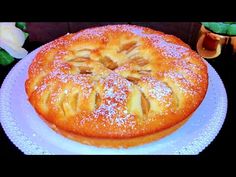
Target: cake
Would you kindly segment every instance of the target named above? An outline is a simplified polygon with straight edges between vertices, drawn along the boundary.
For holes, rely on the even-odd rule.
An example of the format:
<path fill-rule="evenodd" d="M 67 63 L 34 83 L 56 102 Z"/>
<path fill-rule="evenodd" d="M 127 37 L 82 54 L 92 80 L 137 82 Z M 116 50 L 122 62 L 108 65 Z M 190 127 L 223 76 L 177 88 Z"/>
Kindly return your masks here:
<path fill-rule="evenodd" d="M 31 64 L 28 71 L 28 77 L 25 83 L 25 88 L 29 101 L 39 115 L 53 130 L 66 137 L 77 141 L 81 143 L 101 147 L 126 148 L 152 142 L 170 134 L 181 126 L 188 120 L 204 99 L 208 85 L 208 78 L 207 67 L 202 58 L 179 38 L 145 27 L 130 25 L 108 25 L 83 30 L 76 33 L 67 34 L 41 47 Z"/>

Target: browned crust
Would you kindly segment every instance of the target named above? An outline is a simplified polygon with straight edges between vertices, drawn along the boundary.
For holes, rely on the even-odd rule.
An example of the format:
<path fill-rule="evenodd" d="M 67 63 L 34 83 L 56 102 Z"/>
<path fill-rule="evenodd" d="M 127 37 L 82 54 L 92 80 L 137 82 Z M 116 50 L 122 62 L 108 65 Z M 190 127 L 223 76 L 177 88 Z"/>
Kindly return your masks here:
<path fill-rule="evenodd" d="M 169 135 L 177 130 L 185 124 L 189 119 L 189 117 L 187 118 L 182 121 L 171 127 L 161 131 L 159 131 L 155 133 L 143 136 L 132 138 L 115 139 L 107 138 L 100 138 L 88 137 L 77 134 L 70 132 L 64 130 L 59 128 L 54 124 L 48 123 L 50 122 L 45 121 L 51 128 L 61 135 L 62 135 L 67 138 L 74 140 L 83 144 L 95 146 L 99 147 L 114 148 L 127 148 L 135 146 L 141 145 L 155 141 L 156 141 Z"/>
<path fill-rule="evenodd" d="M 63 135 L 84 143 L 101 146 L 116 147 L 122 146 L 126 147 L 138 145 L 159 139 L 174 131 L 186 121 L 189 115 L 195 111 L 201 103 L 205 96 L 207 90 L 208 82 L 207 67 L 200 56 L 195 52 L 191 50 L 189 46 L 179 39 L 171 35 L 166 35 L 163 33 L 146 28 L 136 26 L 124 25 L 120 25 L 117 31 L 106 31 L 104 40 L 102 36 L 96 37 L 92 31 L 87 34 L 85 30 L 81 32 L 64 36 L 48 44 L 39 52 L 30 66 L 28 74 L 30 75 L 25 84 L 26 92 L 29 97 L 30 102 L 38 113 L 45 120 L 49 123 L 57 126 L 52 126 Z M 195 81 L 193 88 L 200 88 L 199 93 L 192 97 L 187 94 L 184 98 L 184 107 L 181 111 L 174 113 L 170 112 L 170 107 L 167 114 L 160 114 L 149 121 L 143 118 L 144 122 L 137 119 L 137 125 L 134 130 L 127 126 L 119 127 L 115 124 L 108 124 L 104 125 L 101 118 L 91 117 L 96 121 L 85 124 L 80 124 L 82 117 L 80 112 L 70 117 L 63 116 L 51 101 L 47 101 L 47 105 L 42 103 L 41 99 L 43 91 L 39 89 L 32 89 L 35 85 L 35 81 L 40 80 L 41 87 L 42 86 L 55 84 L 51 92 L 55 91 L 58 87 L 65 88 L 69 85 L 71 87 L 76 87 L 79 85 L 74 85 L 73 81 L 69 81 L 65 84 L 58 79 L 49 77 L 43 80 L 47 74 L 60 67 L 62 73 L 70 72 L 73 68 L 63 60 L 52 57 L 58 53 L 59 58 L 64 56 L 61 51 L 71 51 L 67 54 L 73 56 L 72 50 L 74 46 L 80 46 L 88 43 L 91 37 L 92 45 L 102 45 L 107 41 L 106 37 L 112 35 L 122 36 L 124 32 L 128 36 L 136 36 L 130 32 L 130 28 L 141 29 L 147 34 L 152 34 L 161 39 L 163 39 L 163 43 L 157 44 L 160 46 L 155 48 L 153 44 L 157 38 L 150 38 L 141 39 L 144 45 L 144 50 L 152 49 L 151 55 L 155 57 L 152 61 L 153 68 L 158 68 L 155 76 L 157 80 L 163 78 L 163 74 L 165 70 L 178 72 L 179 66 L 181 69 L 181 65 L 182 58 L 176 59 L 172 57 L 179 54 L 188 55 L 191 61 L 202 69 L 190 79 L 196 80 L 200 77 L 203 81 L 199 84 Z M 106 58 L 109 62 L 107 66 L 110 72 L 117 68 L 117 63 L 110 61 L 110 58 Z M 124 49 L 128 52 L 136 46 L 132 44 L 123 46 L 118 52 L 122 53 Z M 184 85 L 183 80 L 177 78 L 173 81 L 169 78 L 170 83 L 180 82 Z M 85 110 L 89 103 L 87 99 L 82 100 Z M 176 50 L 172 51 L 168 54 L 168 47 L 176 47 Z M 89 67 L 83 68 L 83 73 L 90 73 Z M 146 102 L 147 109 L 145 109 L 146 113 L 150 108 L 150 104 Z M 60 61 L 56 65 L 52 64 L 54 60 Z M 94 55 L 99 55 L 99 51 L 95 50 Z M 80 36 L 76 40 L 72 40 L 76 35 Z M 93 28 L 96 32 L 101 28 Z M 101 68 L 98 73 L 104 72 Z M 171 46 L 165 43 L 171 42 Z M 118 31 L 121 29 L 126 29 L 123 31 Z M 86 55 L 83 60 L 87 60 Z M 173 107 L 177 106 L 173 102 Z M 113 28 L 109 25 L 108 29 Z M 145 66 L 145 63 L 139 64 Z M 116 45 L 115 41 L 112 45 Z M 187 67 L 183 63 L 183 67 Z M 84 34 L 81 36 L 77 34 Z M 88 85 L 91 83 L 85 83 Z"/>

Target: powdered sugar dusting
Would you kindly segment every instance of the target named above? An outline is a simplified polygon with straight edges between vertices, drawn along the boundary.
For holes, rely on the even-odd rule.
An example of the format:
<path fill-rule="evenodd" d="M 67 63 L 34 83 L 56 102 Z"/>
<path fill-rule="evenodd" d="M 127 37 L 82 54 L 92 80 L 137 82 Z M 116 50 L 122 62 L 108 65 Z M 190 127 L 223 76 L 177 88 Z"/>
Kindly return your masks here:
<path fill-rule="evenodd" d="M 132 89 L 134 83 L 130 82 L 126 79 L 118 74 L 120 71 L 120 75 L 127 74 L 122 71 L 132 71 L 129 63 L 124 63 L 113 71 L 109 70 L 110 74 L 103 77 L 95 81 L 94 77 L 97 71 L 89 72 L 85 74 L 76 73 L 77 69 L 64 58 L 69 57 L 73 58 L 75 54 L 81 56 L 88 58 L 92 63 L 95 57 L 99 57 L 106 49 L 108 41 L 115 45 L 120 45 L 122 42 L 117 39 L 113 39 L 115 33 L 121 39 L 126 39 L 131 40 L 133 36 L 136 42 L 143 45 L 135 48 L 128 52 L 125 57 L 130 59 L 136 57 L 142 57 L 145 52 L 150 52 L 150 63 L 155 63 L 153 57 L 152 53 L 157 54 L 164 66 L 165 65 L 172 69 L 167 71 L 163 66 L 158 72 L 158 68 L 153 70 L 152 74 L 159 72 L 158 78 L 162 78 L 165 82 L 158 80 L 152 76 L 143 75 L 140 80 L 145 82 L 145 87 L 142 88 L 141 85 L 137 85 L 149 101 L 158 105 L 162 113 L 168 111 L 167 107 L 172 107 L 175 93 L 172 91 L 176 89 L 183 93 L 186 97 L 191 96 L 197 93 L 197 89 L 202 89 L 195 85 L 202 82 L 203 76 L 198 77 L 199 70 L 201 70 L 202 65 L 198 66 L 198 61 L 192 61 L 193 55 L 188 47 L 178 45 L 178 40 L 166 37 L 164 33 L 158 32 L 148 29 L 131 25 L 110 25 L 106 26 L 87 29 L 71 35 L 69 34 L 54 41 L 42 47 L 40 51 L 34 68 L 37 68 L 37 72 L 44 70 L 45 74 L 43 81 L 34 88 L 41 93 L 46 95 L 50 94 L 56 105 L 64 99 L 70 98 L 72 92 L 76 95 L 74 99 L 78 98 L 91 99 L 94 104 L 90 111 L 81 110 L 78 114 L 82 117 L 75 126 L 77 128 L 90 121 L 92 127 L 96 127 L 96 131 L 106 126 L 106 130 L 112 130 L 105 133 L 110 134 L 114 134 L 118 132 L 121 134 L 136 128 L 137 117 L 129 112 L 127 106 L 128 96 Z M 89 48 L 89 52 L 84 50 L 84 46 L 93 46 L 92 53 Z M 143 52 L 142 48 L 149 48 Z M 54 92 L 49 94 L 48 89 Z M 96 78 L 102 74 L 102 70 Z M 95 84 L 99 84 L 98 90 Z M 48 57 L 48 61 L 43 59 Z M 81 51 L 77 50 L 81 47 Z M 96 62 L 100 61 L 96 58 Z"/>
<path fill-rule="evenodd" d="M 74 35 L 72 38 L 72 40 L 75 40 L 73 41 L 80 39 L 78 38 L 91 40 L 93 39 L 97 39 L 101 40 L 103 39 L 104 41 L 105 37 L 104 33 L 107 29 L 103 27 L 98 27 L 100 28 L 96 28 L 86 29 L 75 34 Z"/>
<path fill-rule="evenodd" d="M 155 43 L 154 44 L 157 49 L 161 49 L 161 55 L 162 53 L 165 57 L 179 59 L 183 57 L 189 49 L 185 47 L 171 43 L 166 41 L 162 39 L 161 40 L 155 41 Z"/>
<path fill-rule="evenodd" d="M 57 49 L 57 50 L 64 46 L 68 46 L 72 41 L 68 40 L 66 40 L 65 41 L 64 36 L 60 38 L 48 43 L 42 47 L 39 53 L 46 53 L 52 50 L 53 49 Z"/>
<path fill-rule="evenodd" d="M 116 116 L 115 121 L 118 126 L 124 126 L 128 121 L 128 126 L 132 128 L 134 128 L 135 124 L 136 124 L 134 120 L 134 116 L 130 114 L 125 115 L 127 116 L 121 117 L 117 117 Z"/>
<path fill-rule="evenodd" d="M 128 113 L 126 105 L 125 107 L 127 100 L 127 95 L 129 91 L 131 84 L 131 83 L 117 74 L 118 73 L 111 72 L 108 76 L 108 77 L 103 80 L 99 81 L 104 85 L 104 94 L 103 96 L 104 102 L 99 108 L 94 111 L 94 117 L 102 117 L 102 120 L 112 125 L 114 124 L 118 126 L 128 126 L 132 127 L 136 124 L 132 121 L 133 117 L 129 114 Z"/>
<path fill-rule="evenodd" d="M 69 90 L 67 89 L 71 89 L 73 87 L 75 87 L 77 90 L 79 87 L 82 92 L 79 93 L 85 98 L 85 99 L 89 97 L 93 89 L 93 83 L 89 81 L 90 76 L 85 74 L 74 74 L 65 73 L 60 70 L 60 68 L 56 68 L 58 69 L 53 70 L 53 72 L 49 73 L 45 79 L 46 80 L 47 80 L 50 82 L 57 82 L 62 83 L 59 85 L 62 85 L 67 90 L 61 91 L 65 94 L 69 94 Z M 46 82 L 45 83 L 46 85 Z"/>
<path fill-rule="evenodd" d="M 125 79 L 121 77 L 121 76 L 114 72 L 111 72 L 108 77 L 104 80 L 105 90 L 104 95 L 106 99 L 113 99 L 119 104 L 124 104 L 124 102 L 127 98 L 127 94 L 132 84 Z"/>
<path fill-rule="evenodd" d="M 194 85 L 190 80 L 186 79 L 182 73 L 175 71 L 176 72 L 172 71 L 168 71 L 170 72 L 166 72 L 165 71 L 164 76 L 167 78 L 171 79 L 173 83 L 177 85 L 180 92 L 181 90 L 186 96 L 189 95 L 193 95 L 197 93 L 196 91 L 196 87 L 194 87 Z"/>
<path fill-rule="evenodd" d="M 174 80 L 179 79 L 184 79 L 183 73 L 182 75 L 180 72 L 168 71 L 170 72 L 166 72 L 165 71 L 164 76 L 170 78 Z"/>
<path fill-rule="evenodd" d="M 149 90 L 149 96 L 150 96 L 158 100 L 159 101 L 163 101 L 163 99 L 167 96 L 171 95 L 172 93 L 172 92 L 171 88 L 166 85 L 166 84 L 151 77 L 146 77 L 145 80 L 149 82 L 148 83 L 151 87 L 152 89 Z"/>
<path fill-rule="evenodd" d="M 69 52 L 64 50 L 60 50 L 60 52 L 59 50 L 55 56 L 55 59 L 58 60 L 58 59 L 62 59 L 63 56 L 66 56 Z"/>

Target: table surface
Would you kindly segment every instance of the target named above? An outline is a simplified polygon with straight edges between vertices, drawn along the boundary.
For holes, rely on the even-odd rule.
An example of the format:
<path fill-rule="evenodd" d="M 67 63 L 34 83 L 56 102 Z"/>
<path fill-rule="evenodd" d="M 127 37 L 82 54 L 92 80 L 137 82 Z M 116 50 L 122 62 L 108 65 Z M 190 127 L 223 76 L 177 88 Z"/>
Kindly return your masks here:
<path fill-rule="evenodd" d="M 235 76 L 236 70 L 236 54 L 232 56 L 229 52 L 225 52 L 225 54 L 213 60 L 207 60 L 216 70 L 220 76 L 225 86 L 228 98 L 228 109 L 225 121 L 221 130 L 218 135 L 210 145 L 204 150 L 199 154 L 203 155 L 216 156 L 214 155 L 221 156 L 225 156 L 233 154 L 233 149 L 235 149 L 235 146 L 232 141 L 235 128 L 232 126 L 236 126 L 234 118 L 236 117 L 236 111 L 234 107 L 233 103 L 236 97 L 236 74 Z M 10 141 L 0 125 L 0 156 L 21 156 L 24 154 L 20 150 L 16 148 L 14 144 Z M 0 86 L 4 79 L 13 66 L 17 63 L 17 59 L 15 62 L 8 66 L 4 67 L 0 66 Z M 41 43 L 33 42 L 29 42 L 26 47 L 28 51 L 31 51 L 42 45 Z"/>

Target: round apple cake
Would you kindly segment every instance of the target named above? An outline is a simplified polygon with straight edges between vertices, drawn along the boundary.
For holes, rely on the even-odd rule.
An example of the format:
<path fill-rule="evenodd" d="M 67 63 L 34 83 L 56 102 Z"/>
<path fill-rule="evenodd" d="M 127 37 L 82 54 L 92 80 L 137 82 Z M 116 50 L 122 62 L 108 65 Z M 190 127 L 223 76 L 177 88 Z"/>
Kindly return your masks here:
<path fill-rule="evenodd" d="M 158 139 L 168 135 L 186 122 L 191 115 L 198 107 L 204 98 L 208 87 L 208 78 L 207 67 L 202 58 L 179 38 L 149 28 L 132 25 L 107 25 L 109 26 L 96 27 L 83 30 L 76 33 L 67 34 L 43 46 L 32 61 L 28 71 L 28 78 L 25 83 L 25 88 L 30 102 L 42 119 L 52 128 L 59 133 L 67 137 L 83 143 L 100 147 L 129 147 L 144 144 Z"/>

